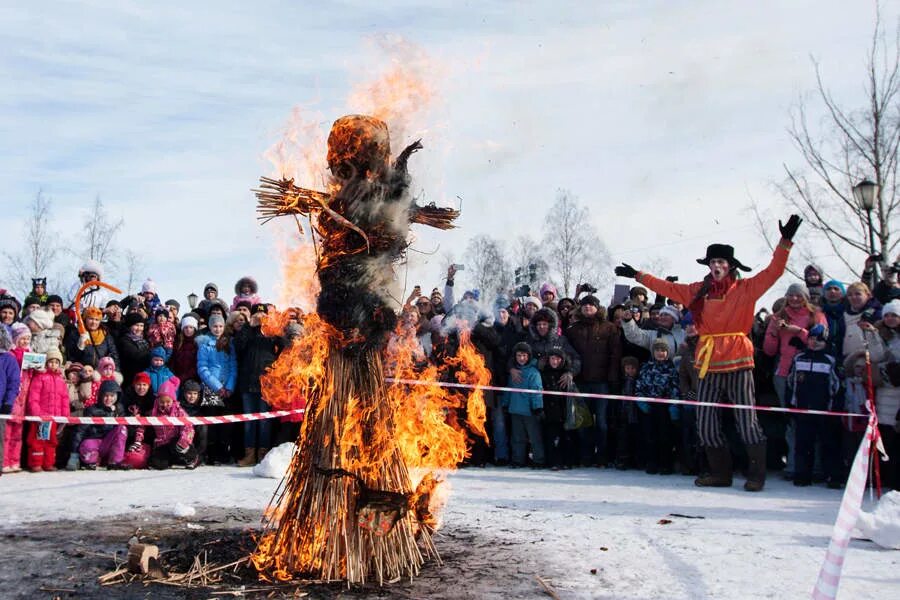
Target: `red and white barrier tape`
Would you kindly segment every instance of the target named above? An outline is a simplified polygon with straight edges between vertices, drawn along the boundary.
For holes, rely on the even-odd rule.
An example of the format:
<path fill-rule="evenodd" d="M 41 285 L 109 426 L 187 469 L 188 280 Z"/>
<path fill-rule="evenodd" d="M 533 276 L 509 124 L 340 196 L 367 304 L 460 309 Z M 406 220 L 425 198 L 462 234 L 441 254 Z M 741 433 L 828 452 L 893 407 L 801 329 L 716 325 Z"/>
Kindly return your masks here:
<path fill-rule="evenodd" d="M 50 421 L 62 424 L 127 425 L 138 425 L 161 426 L 166 425 L 175 426 L 187 424 L 198 425 L 211 425 L 229 423 L 237 423 L 295 415 L 304 413 L 305 409 L 293 409 L 255 413 L 234 414 L 218 416 L 194 417 L 131 416 L 125 417 L 99 417 L 55 416 L 49 417 L 0 415 L 0 419 L 16 421 L 46 422 Z"/>
<path fill-rule="evenodd" d="M 812 415 L 841 416 L 855 418 L 869 418 L 868 414 L 809 409 L 789 408 L 773 406 L 745 405 L 737 405 L 720 402 L 703 402 L 695 400 L 668 399 L 596 393 L 570 392 L 547 390 L 533 390 L 496 386 L 480 386 L 469 384 L 387 378 L 386 382 L 405 385 L 434 386 L 451 388 L 470 389 L 478 388 L 484 390 L 562 396 L 619 400 L 637 402 L 645 402 L 682 405 L 729 408 L 741 410 L 753 410 L 782 413 Z"/>
<path fill-rule="evenodd" d="M 874 459 L 872 451 L 873 445 L 886 459 L 878 428 L 878 421 L 871 399 L 866 403 L 871 413 L 866 430 L 852 465 L 830 542 L 811 597 L 815 600 L 834 600 L 837 595 L 843 566 L 854 527 L 857 522 L 867 481 L 870 459 Z"/>

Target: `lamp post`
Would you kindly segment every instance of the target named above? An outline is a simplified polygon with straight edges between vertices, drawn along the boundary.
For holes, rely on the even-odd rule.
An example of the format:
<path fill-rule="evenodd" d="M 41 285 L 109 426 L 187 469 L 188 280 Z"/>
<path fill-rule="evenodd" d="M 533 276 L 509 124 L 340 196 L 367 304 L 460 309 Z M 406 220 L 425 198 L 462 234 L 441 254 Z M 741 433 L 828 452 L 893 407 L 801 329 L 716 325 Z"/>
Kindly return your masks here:
<path fill-rule="evenodd" d="M 193 292 L 187 296 L 188 303 L 190 307 L 192 310 L 196 308 L 198 301 L 198 296 L 194 293 Z"/>
<path fill-rule="evenodd" d="M 874 231 L 871 214 L 874 207 L 878 189 L 878 185 L 865 178 L 853 187 L 853 194 L 854 198 L 861 209 L 866 211 L 867 217 L 869 237 L 869 255 L 871 256 L 876 254 L 874 239 Z M 872 278 L 872 287 L 873 291 L 878 278 L 877 273 L 877 262 L 873 265 Z"/>

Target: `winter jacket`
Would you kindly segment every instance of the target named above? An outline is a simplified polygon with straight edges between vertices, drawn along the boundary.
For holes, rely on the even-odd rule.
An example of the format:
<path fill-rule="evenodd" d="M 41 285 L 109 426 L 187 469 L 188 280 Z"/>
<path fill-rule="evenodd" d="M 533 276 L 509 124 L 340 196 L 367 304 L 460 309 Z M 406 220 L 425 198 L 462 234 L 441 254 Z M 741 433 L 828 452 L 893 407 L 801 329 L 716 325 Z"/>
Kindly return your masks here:
<path fill-rule="evenodd" d="M 61 373 L 48 371 L 42 371 L 33 375 L 29 390 L 26 411 L 26 415 L 43 417 L 56 416 L 70 416 L 69 398 L 67 384 Z"/>
<path fill-rule="evenodd" d="M 561 379 L 564 374 L 569 372 L 570 366 L 564 362 L 559 369 L 553 369 L 548 365 L 540 372 L 541 376 L 542 387 L 546 391 L 566 392 L 577 393 L 578 390 L 574 383 L 566 387 L 562 386 Z M 566 420 L 566 412 L 567 396 L 545 394 L 543 397 L 543 406 L 545 413 L 545 419 L 547 423 L 563 424 Z"/>
<path fill-rule="evenodd" d="M 120 353 L 121 365 L 121 370 L 126 387 L 131 384 L 135 375 L 146 369 L 150 366 L 150 347 L 148 341 L 142 338 L 137 340 L 132 339 L 127 333 L 118 339 L 118 345 Z"/>
<path fill-rule="evenodd" d="M 167 366 L 163 365 L 159 367 L 151 366 L 144 371 L 149 377 L 151 382 L 151 390 L 154 395 L 158 394 L 160 387 L 166 382 L 172 379 L 175 375 Z"/>
<path fill-rule="evenodd" d="M 498 344 L 493 356 L 492 381 L 495 385 L 506 386 L 512 349 L 517 343 L 525 340 L 527 333 L 522 327 L 518 317 L 511 315 L 506 325 L 502 325 L 497 321 L 492 325 L 498 336 Z"/>
<path fill-rule="evenodd" d="M 71 361 L 78 362 L 84 365 L 90 365 L 97 369 L 100 359 L 108 356 L 112 358 L 116 365 L 117 370 L 121 370 L 117 348 L 112 337 L 106 333 L 104 328 L 104 335 L 101 343 L 93 343 L 89 339 L 85 344 L 83 349 L 78 347 L 79 339 L 79 335 L 70 336 L 70 342 L 67 348 L 67 358 Z"/>
<path fill-rule="evenodd" d="M 798 408 L 820 410 L 831 410 L 835 408 L 834 403 L 840 389 L 840 383 L 837 372 L 835 359 L 824 350 L 811 350 L 807 349 L 796 354 L 788 375 L 786 396 L 791 406 Z"/>
<path fill-rule="evenodd" d="M 673 361 L 669 360 L 663 361 L 653 360 L 642 365 L 636 384 L 636 392 L 638 396 L 666 399 L 679 399 L 680 395 L 678 373 Z M 679 414 L 678 405 L 670 404 L 669 409 L 670 415 L 673 419 L 677 419 Z M 638 405 L 641 410 L 646 413 L 650 410 L 649 403 L 638 401 Z"/>
<path fill-rule="evenodd" d="M 847 306 L 846 301 L 842 300 L 834 305 L 823 301 L 822 310 L 826 319 L 828 335 L 826 347 L 826 351 L 840 361 L 844 355 L 843 350 L 843 342 L 845 334 L 845 321 L 844 316 Z"/>
<path fill-rule="evenodd" d="M 186 448 L 190 446 L 194 436 L 194 428 L 192 424 L 187 423 L 183 425 L 168 425 L 154 426 L 155 436 L 154 447 L 164 446 L 174 441 L 179 448 Z M 151 411 L 151 416 L 178 417 L 188 416 L 177 400 L 177 386 L 170 382 L 165 384 Z M 167 410 L 163 410 L 159 403 L 159 398 L 163 396 L 169 396 L 173 401 Z"/>
<path fill-rule="evenodd" d="M 858 311 L 853 310 L 848 303 L 844 312 L 844 335 L 842 343 L 843 358 L 864 350 L 867 344 L 872 355 L 871 359 L 873 363 L 881 362 L 883 346 L 877 343 L 877 333 L 863 330 L 859 326 L 863 314 L 869 313 L 873 322 L 881 319 L 881 305 L 875 298 L 870 298 L 868 302 Z"/>
<path fill-rule="evenodd" d="M 173 373 L 182 381 L 186 381 L 190 379 L 199 380 L 197 372 L 197 360 L 198 348 L 196 335 L 193 337 L 182 337 L 179 345 L 172 350 L 172 354 L 168 364 Z"/>
<path fill-rule="evenodd" d="M 238 358 L 238 373 L 239 389 L 234 391 L 256 393 L 260 392 L 260 378 L 276 359 L 285 345 L 282 338 L 266 336 L 262 333 L 261 327 L 254 327 L 247 325 L 234 335 L 234 348 Z"/>
<path fill-rule="evenodd" d="M 808 330 L 818 323 L 827 327 L 827 320 L 824 313 L 817 308 L 812 315 L 805 307 L 795 308 L 786 305 L 782 310 L 772 316 L 767 325 L 763 345 L 764 352 L 770 356 L 779 356 L 776 371 L 777 376 L 788 376 L 794 358 L 800 350 L 791 344 L 792 338 L 798 338 L 805 346 L 808 335 Z M 801 328 L 800 333 L 793 333 L 779 327 L 778 323 L 782 319 L 788 323 Z"/>
<path fill-rule="evenodd" d="M 217 350 L 216 346 L 217 340 L 213 335 L 201 337 L 198 341 L 198 374 L 203 384 L 215 392 L 224 388 L 232 391 L 236 390 L 237 370 L 236 355 L 233 342 L 229 341 L 229 352 Z"/>
<path fill-rule="evenodd" d="M 16 399 L 19 393 L 21 381 L 21 370 L 14 356 L 9 351 L 4 351 L 0 353 L 0 406 L 9 407 L 0 412 L 11 412 Z"/>
<path fill-rule="evenodd" d="M 873 368 L 879 371 L 881 383 L 876 392 L 875 398 L 876 412 L 880 425 L 893 426 L 897 420 L 897 415 L 900 410 L 900 381 L 895 377 L 892 382 L 891 373 L 896 373 L 900 366 L 900 333 L 888 331 L 883 325 L 879 328 L 882 333 L 878 336 L 883 348 L 882 359 L 879 363 L 873 364 Z"/>
<path fill-rule="evenodd" d="M 581 358 L 568 339 L 558 333 L 559 322 L 557 312 L 543 308 L 536 312 L 529 325 L 527 341 L 539 366 L 543 367 L 551 349 L 555 347 L 562 347 L 568 357 L 572 375 L 576 377 L 581 373 Z M 535 320 L 544 314 L 549 320 L 549 329 L 547 335 L 541 336 L 537 333 Z"/>
<path fill-rule="evenodd" d="M 168 320 L 162 324 L 156 323 L 150 325 L 147 336 L 148 341 L 151 347 L 162 346 L 171 351 L 174 343 L 176 332 L 175 324 Z"/>
<path fill-rule="evenodd" d="M 617 386 L 619 382 L 620 365 L 622 356 L 622 345 L 618 327 L 614 324 L 597 317 L 589 319 L 583 315 L 566 330 L 565 335 L 581 359 L 581 370 L 578 376 L 578 381 L 592 383 L 609 383 Z"/>
<path fill-rule="evenodd" d="M 75 433 L 72 446 L 73 451 L 77 451 L 82 441 L 88 439 L 101 439 L 121 425 L 113 424 L 84 424 L 78 426 Z M 84 417 L 120 417 L 125 415 L 121 404 L 117 402 L 110 407 L 106 407 L 101 402 L 84 410 Z"/>
<path fill-rule="evenodd" d="M 505 392 L 501 402 L 503 407 L 507 408 L 509 413 L 524 416 L 531 416 L 537 411 L 543 409 L 543 394 L 516 392 Z M 537 368 L 537 361 L 533 358 L 528 364 L 518 367 L 521 372 L 521 382 L 517 384 L 511 381 L 508 386 L 524 390 L 542 390 L 541 376 Z"/>
<path fill-rule="evenodd" d="M 752 328 L 756 302 L 778 279 L 784 272 L 792 243 L 783 239 L 775 249 L 772 259 L 767 267 L 753 277 L 733 280 L 722 298 L 715 299 L 705 298 L 701 318 L 696 318 L 696 324 L 701 337 L 698 344 L 696 365 L 703 375 L 705 368 L 709 372 L 728 372 L 752 368 L 754 364 L 754 351 L 752 343 L 747 334 Z M 645 273 L 638 273 L 636 278 L 641 284 L 686 306 L 690 306 L 704 283 L 700 282 L 684 284 L 666 281 Z"/>

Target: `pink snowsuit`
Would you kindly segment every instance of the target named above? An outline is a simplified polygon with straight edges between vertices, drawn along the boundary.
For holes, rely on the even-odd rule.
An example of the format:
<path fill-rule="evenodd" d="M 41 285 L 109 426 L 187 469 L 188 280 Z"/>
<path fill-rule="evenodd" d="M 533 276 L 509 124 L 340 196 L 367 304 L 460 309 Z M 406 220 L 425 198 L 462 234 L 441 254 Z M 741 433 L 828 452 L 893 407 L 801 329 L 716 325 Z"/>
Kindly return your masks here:
<path fill-rule="evenodd" d="M 67 383 L 60 372 L 42 371 L 33 375 L 29 388 L 25 415 L 45 417 L 70 415 L 69 397 Z M 29 423 L 28 434 L 26 442 L 28 450 L 28 468 L 41 468 L 49 470 L 54 468 L 56 456 L 57 438 L 57 424 L 51 421 L 47 439 L 42 439 L 41 430 L 42 423 Z"/>

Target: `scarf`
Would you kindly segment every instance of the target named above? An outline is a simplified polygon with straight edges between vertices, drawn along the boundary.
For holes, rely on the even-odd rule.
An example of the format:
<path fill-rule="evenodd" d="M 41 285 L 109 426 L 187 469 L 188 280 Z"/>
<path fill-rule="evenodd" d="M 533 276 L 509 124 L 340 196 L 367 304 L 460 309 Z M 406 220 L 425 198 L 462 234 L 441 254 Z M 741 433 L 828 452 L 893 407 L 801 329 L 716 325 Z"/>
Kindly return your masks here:
<path fill-rule="evenodd" d="M 706 299 L 722 299 L 735 280 L 733 269 L 720 281 L 714 280 L 710 274 L 705 278 L 701 287 L 697 295 L 688 307 L 698 328 L 702 327 L 703 323 L 703 310 Z"/>
<path fill-rule="evenodd" d="M 101 327 L 99 327 L 95 330 L 89 332 L 92 345 L 97 346 L 102 345 L 106 337 L 105 333 Z"/>

